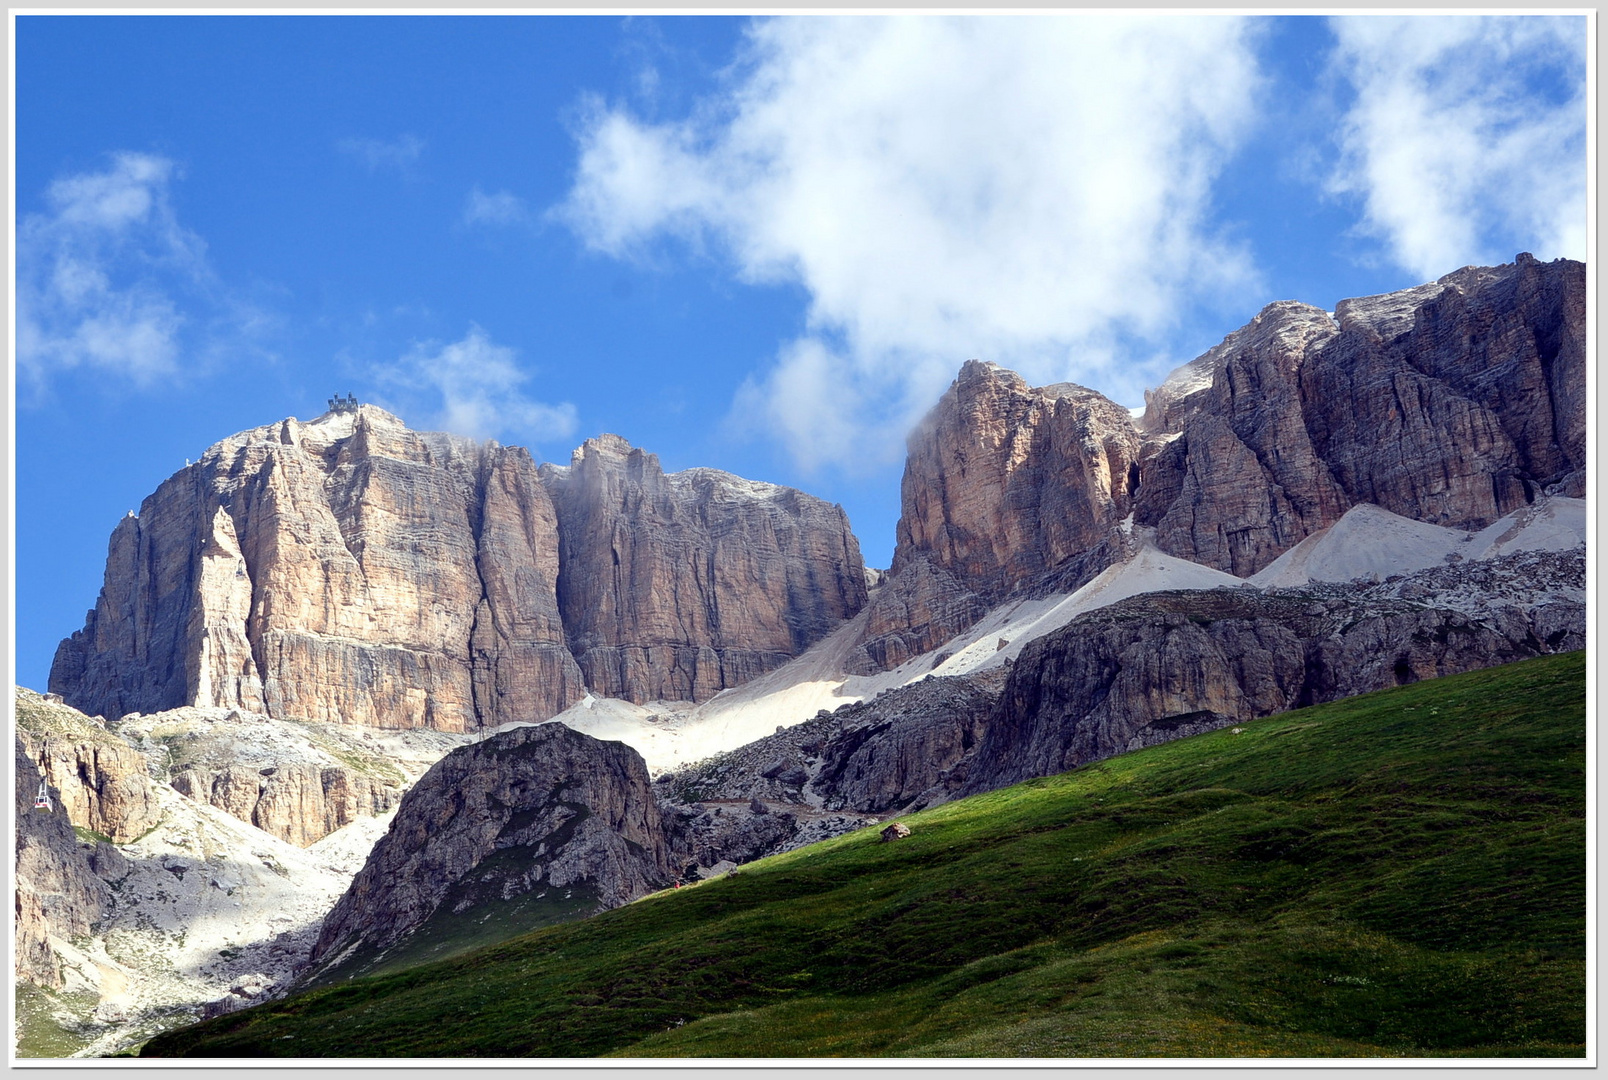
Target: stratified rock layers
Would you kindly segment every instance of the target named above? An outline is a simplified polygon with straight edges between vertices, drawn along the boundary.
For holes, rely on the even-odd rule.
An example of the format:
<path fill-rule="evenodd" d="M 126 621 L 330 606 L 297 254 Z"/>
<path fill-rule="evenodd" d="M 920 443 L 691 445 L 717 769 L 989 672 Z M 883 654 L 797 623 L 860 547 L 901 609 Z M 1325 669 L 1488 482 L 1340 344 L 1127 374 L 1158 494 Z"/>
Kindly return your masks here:
<path fill-rule="evenodd" d="M 561 527 L 558 510 L 528 451 L 441 434 L 413 432 L 384 410 L 364 406 L 305 423 L 289 420 L 227 438 L 167 481 L 112 533 L 103 591 L 85 626 L 58 648 L 49 687 L 83 712 L 113 717 L 193 705 L 235 708 L 282 718 L 461 732 L 550 717 L 583 697 L 589 676 L 600 692 L 641 701 L 658 697 L 703 698 L 787 661 L 864 605 L 863 566 L 842 510 L 790 491 L 701 469 L 665 478 L 653 457 L 624 449 L 613 456 L 649 463 L 615 487 L 583 447 L 573 479 L 554 469 L 547 478 L 577 518 Z M 608 436 L 596 444 L 619 450 L 624 441 Z M 569 645 L 581 641 L 585 675 Z M 588 547 L 593 532 L 605 537 L 601 551 Z M 609 564 L 625 553 L 624 574 Z"/>
<path fill-rule="evenodd" d="M 662 699 L 701 701 L 786 663 L 861 610 L 867 595 L 860 552 L 843 509 L 788 488 L 754 482 L 705 468 L 665 475 L 656 456 L 609 435 L 586 441 L 567 468 L 542 467 L 558 511 L 563 569 L 558 581 L 558 597 L 571 648 L 590 688 L 599 694 L 639 702 Z"/>
<path fill-rule="evenodd" d="M 1210 592 L 1173 592 L 1134 597 L 1088 615 L 1027 645 L 1018 659 L 972 759 L 962 795 L 974 794 L 1141 748 L 1295 708 L 1554 652 L 1546 637 L 1550 613 L 1509 608 L 1480 616 L 1406 601 L 1365 597 L 1336 588 L 1326 599 L 1306 590 L 1263 594 L 1253 590 L 1221 589 Z M 1556 637 L 1564 648 L 1580 643 L 1565 633 Z M 1570 604 L 1571 614 L 1578 619 L 1581 605 Z"/>
<path fill-rule="evenodd" d="M 1012 372 L 973 360 L 911 437 L 892 578 L 872 601 L 865 650 L 867 667 L 888 667 L 938 645 L 1016 589 L 1074 589 L 1120 557 L 1132 526 L 1153 530 L 1155 545 L 1170 554 L 1245 577 L 1364 501 L 1412 519 L 1458 528 L 1481 528 L 1547 490 L 1578 496 L 1585 476 L 1585 265 L 1520 256 L 1513 265 L 1465 269 L 1408 291 L 1340 302 L 1334 315 L 1295 301 L 1275 303 L 1151 394 L 1142 421 L 1093 392 L 1066 384 L 1034 389 Z"/>

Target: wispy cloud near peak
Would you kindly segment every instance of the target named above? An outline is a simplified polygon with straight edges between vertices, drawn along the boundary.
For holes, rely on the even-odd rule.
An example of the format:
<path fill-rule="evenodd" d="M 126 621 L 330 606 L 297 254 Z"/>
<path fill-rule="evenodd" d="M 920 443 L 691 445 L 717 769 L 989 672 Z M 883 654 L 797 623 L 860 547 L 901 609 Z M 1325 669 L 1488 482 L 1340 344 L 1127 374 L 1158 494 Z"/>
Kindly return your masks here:
<path fill-rule="evenodd" d="M 1524 248 L 1544 258 L 1586 256 L 1586 21 L 1580 16 L 1367 16 L 1331 19 L 1338 42 L 1335 65 L 1357 94 L 1340 130 L 1342 161 L 1331 185 L 1335 192 L 1360 196 L 1363 210 L 1362 229 L 1382 240 L 1394 262 L 1429 280 L 1464 265 L 1505 261 Z"/>
<path fill-rule="evenodd" d="M 89 367 L 143 386 L 189 371 L 205 356 L 216 352 L 219 337 L 245 340 L 260 330 L 266 315 L 237 298 L 219 282 L 208 262 L 203 239 L 180 224 L 170 201 L 170 184 L 177 172 L 173 161 L 157 155 L 124 152 L 113 155 L 108 169 L 58 178 L 46 191 L 47 212 L 26 214 L 19 223 L 17 248 L 18 370 L 23 380 L 37 394 L 59 373 Z"/>
<path fill-rule="evenodd" d="M 1255 275 L 1241 249 L 1218 234 L 1209 219 L 1211 183 L 1252 119 L 1259 76 L 1247 22 L 1231 18 L 1045 17 L 780 18 L 755 24 L 730 90 L 681 121 L 650 123 L 594 101 L 581 128 L 577 180 L 559 214 L 593 249 L 617 256 L 649 255 L 667 239 L 724 251 L 745 281 L 802 284 L 810 295 L 807 335 L 782 347 L 770 372 L 750 381 L 738 410 L 781 436 L 800 463 L 853 468 L 898 457 L 907 425 L 928 406 L 967 356 L 998 360 L 1044 381 L 1099 376 L 1136 399 L 1146 374 L 1112 368 L 1116 340 L 1165 334 L 1187 303 L 1249 283 Z"/>
<path fill-rule="evenodd" d="M 571 403 L 548 404 L 527 397 L 523 389 L 533 377 L 519 366 L 514 349 L 495 343 L 480 326 L 472 324 L 463 340 L 443 345 L 438 342 L 419 343 L 396 362 L 375 371 L 376 381 L 399 392 L 413 407 L 408 412 L 426 415 L 429 426 L 478 438 L 502 436 L 539 443 L 569 438 L 577 428 L 576 407 Z"/>

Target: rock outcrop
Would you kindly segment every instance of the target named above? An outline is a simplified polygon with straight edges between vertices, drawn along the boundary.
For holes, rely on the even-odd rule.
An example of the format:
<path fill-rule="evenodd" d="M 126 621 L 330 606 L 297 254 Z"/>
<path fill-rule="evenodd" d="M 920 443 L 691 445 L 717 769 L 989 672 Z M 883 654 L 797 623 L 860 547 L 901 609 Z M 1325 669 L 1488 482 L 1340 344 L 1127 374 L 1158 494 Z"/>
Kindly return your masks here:
<path fill-rule="evenodd" d="M 450 753 L 428 771 L 402 800 L 390 827 L 324 923 L 311 960 L 322 968 L 381 952 L 424 927 L 440 909 L 443 919 L 477 908 L 462 922 L 482 921 L 500 908 L 507 937 L 538 925 L 548 908 L 570 917 L 614 907 L 672 881 L 672 871 L 664 830 L 641 756 L 621 743 L 599 741 L 555 723 L 511 729 Z M 507 906 L 528 898 L 536 902 L 534 921 L 520 923 Z M 531 904 L 517 909 L 530 916 Z"/>
<path fill-rule="evenodd" d="M 1320 586 L 1264 592 L 1236 589 L 1141 595 L 1082 616 L 1062 629 L 1028 644 L 1019 657 L 970 765 L 962 795 L 973 794 L 1240 721 L 1407 683 L 1579 647 L 1584 643 L 1583 550 L 1569 553 L 1526 552 L 1467 568 L 1435 568 L 1376 586 Z M 1508 580 L 1529 577 L 1528 603 L 1474 602 L 1465 590 L 1470 574 Z"/>
<path fill-rule="evenodd" d="M 567 467 L 543 466 L 542 473 L 558 508 L 563 565 L 557 589 L 569 643 L 588 685 L 597 694 L 641 703 L 652 700 L 703 700 L 782 665 L 831 632 L 865 606 L 867 587 L 861 555 L 842 509 L 789 488 L 749 481 L 708 468 L 665 475 L 656 458 L 616 436 L 586 440 Z"/>
<path fill-rule="evenodd" d="M 978 745 L 1004 682 L 1002 669 L 973 676 L 930 678 L 885 692 L 873 700 L 850 704 L 661 778 L 655 784 L 675 860 L 690 876 L 725 863 L 737 864 L 823 840 L 874 823 L 884 814 L 917 810 L 949 800 L 967 779 L 966 765 Z"/>
<path fill-rule="evenodd" d="M 1341 302 L 1334 314 L 1297 302 L 1276 302 L 1150 393 L 1140 421 L 1094 392 L 1064 384 L 1036 389 L 996 366 L 971 361 L 910 439 L 897 546 L 890 578 L 873 598 L 861 665 L 867 671 L 886 669 L 942 643 L 1007 594 L 1074 589 L 1123 556 L 1126 529 L 1150 528 L 1161 551 L 1246 578 L 1359 503 L 1370 503 L 1407 518 L 1460 529 L 1481 528 L 1547 492 L 1577 497 L 1585 489 L 1585 275 L 1582 263 L 1520 256 L 1513 265 L 1459 270 L 1428 286 Z"/>
<path fill-rule="evenodd" d="M 347 725 L 286 721 L 234 710 L 188 707 L 151 714 L 132 714 L 109 725 L 116 736 L 141 753 L 153 778 L 197 802 L 213 806 L 288 843 L 305 848 L 360 818 L 380 816 L 396 806 L 409 783 L 466 737 L 422 730 L 379 732 Z"/>
<path fill-rule="evenodd" d="M 1032 388 L 1019 376 L 996 365 L 969 361 L 936 407 L 912 433 L 901 491 L 901 515 L 892 570 L 895 576 L 918 551 L 992 605 L 1018 585 L 1083 554 L 1107 538 L 1129 511 L 1129 500 L 1139 483 L 1140 439 L 1129 412 L 1096 392 L 1068 383 Z"/>
<path fill-rule="evenodd" d="M 17 688 L 17 740 L 40 773 L 58 793 L 55 804 L 70 822 L 122 844 L 156 827 L 161 817 L 144 758 L 135 748 L 88 717 L 63 704 L 49 701 L 31 690 Z"/>
<path fill-rule="evenodd" d="M 167 481 L 113 532 L 102 594 L 84 629 L 62 643 L 52 669 L 50 687 L 78 708 L 112 717 L 189 705 L 218 706 L 299 719 L 463 731 L 560 710 L 583 695 L 579 672 L 565 647 L 556 603 L 557 533 L 552 507 L 528 452 L 440 434 L 412 432 L 384 410 L 364 405 L 355 412 L 331 412 L 310 423 L 288 420 L 227 438 Z"/>
<path fill-rule="evenodd" d="M 1564 259 L 1545 264 L 1521 254 L 1513 265 L 1462 269 L 1431 284 L 1391 294 L 1341 301 L 1333 316 L 1302 303 L 1275 303 L 1201 359 L 1173 391 L 1151 395 L 1142 427 L 1162 448 L 1142 465 L 1136 523 L 1155 527 L 1162 550 L 1242 576 L 1253 574 L 1307 535 L 1330 525 L 1355 503 L 1371 503 L 1407 518 L 1462 529 L 1482 528 L 1548 490 L 1574 496 L 1584 484 L 1585 265 Z"/>
<path fill-rule="evenodd" d="M 382 815 L 400 800 L 400 789 L 341 766 L 322 767 L 299 763 L 261 768 L 232 765 L 215 772 L 191 769 L 175 774 L 169 782 L 175 790 L 196 800 L 216 807 L 296 846 L 306 847 L 359 818 Z"/>
<path fill-rule="evenodd" d="M 42 777 L 19 736 L 15 747 L 14 774 L 17 829 L 14 870 L 15 954 L 17 979 L 30 984 L 55 989 L 63 985 L 61 966 L 53 942 L 87 937 L 106 911 L 112 897 L 108 886 L 94 873 L 88 849 L 81 845 L 61 804 L 59 791 L 51 789 L 51 809 L 36 809 L 33 802 Z"/>
<path fill-rule="evenodd" d="M 863 607 L 866 590 L 859 552 L 842 511 L 796 492 L 707 470 L 664 476 L 653 459 L 612 436 L 586 444 L 570 469 L 539 470 L 525 449 L 412 430 L 383 410 L 366 405 L 302 423 L 292 419 L 229 437 L 162 484 L 112 535 L 102 593 L 85 626 L 58 647 L 49 686 L 75 708 L 112 718 L 185 706 L 222 707 L 287 719 L 465 732 L 550 717 L 584 697 L 588 677 L 601 694 L 702 699 L 786 661 Z M 569 513 L 563 523 L 549 487 Z"/>

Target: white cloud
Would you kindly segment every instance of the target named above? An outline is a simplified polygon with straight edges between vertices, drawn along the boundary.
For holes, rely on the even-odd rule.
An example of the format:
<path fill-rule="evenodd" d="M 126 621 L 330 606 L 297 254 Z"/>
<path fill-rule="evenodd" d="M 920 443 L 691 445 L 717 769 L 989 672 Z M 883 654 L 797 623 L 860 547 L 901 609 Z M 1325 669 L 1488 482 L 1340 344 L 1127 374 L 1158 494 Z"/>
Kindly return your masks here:
<path fill-rule="evenodd" d="M 1157 338 L 1176 323 L 1180 306 L 1248 282 L 1253 275 L 1240 250 L 1214 234 L 1208 221 L 1211 182 L 1252 118 L 1258 76 L 1247 24 L 1235 18 L 1044 17 L 783 18 L 756 23 L 728 92 L 681 122 L 653 124 L 593 101 L 584 113 L 576 184 L 557 214 L 595 249 L 619 257 L 649 258 L 665 236 L 726 251 L 750 283 L 801 283 L 810 295 L 807 337 L 783 346 L 773 370 L 744 387 L 735 413 L 773 426 L 803 464 L 879 465 L 901 453 L 903 433 L 969 356 L 998 360 L 1041 380 L 1075 378 L 1136 397 L 1146 373 L 1113 370 L 1114 342 Z"/>
<path fill-rule="evenodd" d="M 154 155 L 120 153 L 106 171 L 65 177 L 54 181 L 46 191 L 47 212 L 26 214 L 18 226 L 18 373 L 38 391 L 56 373 L 86 366 L 146 385 L 180 372 L 186 328 L 195 320 L 180 310 L 180 302 L 205 318 L 225 319 L 246 310 L 219 287 L 208 265 L 202 240 L 178 223 L 167 196 L 174 163 Z"/>
<path fill-rule="evenodd" d="M 404 171 L 420 158 L 425 145 L 422 140 L 412 134 L 404 134 L 393 140 L 383 140 L 371 138 L 349 138 L 341 140 L 336 144 L 338 150 L 362 160 L 372 173 L 386 167 Z"/>
<path fill-rule="evenodd" d="M 1521 249 L 1543 258 L 1586 256 L 1585 21 L 1582 17 L 1363 16 L 1334 18 L 1337 68 L 1357 92 L 1340 132 L 1343 159 L 1332 189 L 1361 196 L 1364 209 L 1363 230 L 1385 241 L 1392 260 L 1429 280 L 1467 264 L 1505 262 Z"/>
<path fill-rule="evenodd" d="M 504 190 L 488 195 L 477 186 L 471 190 L 464 209 L 464 223 L 471 225 L 510 226 L 528 224 L 532 219 L 530 210 L 523 200 Z"/>
<path fill-rule="evenodd" d="M 578 427 L 574 404 L 549 405 L 526 397 L 521 389 L 531 376 L 518 366 L 514 349 L 494 343 L 480 327 L 472 324 L 463 340 L 443 346 L 435 342 L 420 344 L 397 362 L 375 372 L 376 381 L 399 388 L 406 394 L 425 393 L 436 407 L 428 422 L 430 426 L 478 438 L 502 435 L 539 442 L 570 438 Z"/>

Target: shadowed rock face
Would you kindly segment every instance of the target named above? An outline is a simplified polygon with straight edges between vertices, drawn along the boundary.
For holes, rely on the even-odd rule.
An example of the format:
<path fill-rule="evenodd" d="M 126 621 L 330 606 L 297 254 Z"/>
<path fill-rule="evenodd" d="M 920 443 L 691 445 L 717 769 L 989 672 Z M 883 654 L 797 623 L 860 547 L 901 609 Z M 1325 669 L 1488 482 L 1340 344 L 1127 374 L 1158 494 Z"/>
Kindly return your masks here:
<path fill-rule="evenodd" d="M 862 661 L 868 670 L 890 666 L 937 646 L 1011 591 L 1077 588 L 1122 555 L 1127 516 L 1168 553 L 1246 578 L 1362 501 L 1410 518 L 1456 528 L 1481 528 L 1547 490 L 1575 496 L 1585 489 L 1585 265 L 1565 259 L 1543 264 L 1523 254 L 1511 265 L 1460 270 L 1427 286 L 1339 303 L 1335 316 L 1304 303 L 1276 302 L 1150 394 L 1141 421 L 1093 392 L 1065 385 L 1036 389 L 999 367 L 971 361 L 911 438 L 893 575 L 873 599 Z"/>
<path fill-rule="evenodd" d="M 85 626 L 58 647 L 49 686 L 77 708 L 111 718 L 190 705 L 226 707 L 283 718 L 460 732 L 550 717 L 582 698 L 588 677 L 600 693 L 641 701 L 658 697 L 702 699 L 779 665 L 823 636 L 865 604 L 864 570 L 843 511 L 796 492 L 701 469 L 666 477 L 653 459 L 612 436 L 586 444 L 571 470 L 549 469 L 545 482 L 526 450 L 410 429 L 371 405 L 305 422 L 289 420 L 228 438 L 168 480 L 113 532 L 102 593 Z M 568 513 L 562 523 L 549 486 Z"/>
<path fill-rule="evenodd" d="M 592 910 L 612 908 L 670 882 L 672 873 L 664 830 L 641 756 L 622 743 L 599 741 L 556 723 L 512 729 L 446 755 L 405 795 L 389 828 L 348 890 L 327 917 L 311 959 L 335 961 L 353 949 L 384 949 L 423 925 L 450 894 L 455 912 L 544 892 L 581 894 L 594 901 Z"/>
<path fill-rule="evenodd" d="M 1566 623 L 1583 631 L 1583 605 L 1577 602 L 1470 613 L 1345 589 L 1262 593 L 1227 589 L 1139 596 L 1087 615 L 1023 649 L 972 760 L 962 796 L 994 789 L 1031 777 L 1050 775 L 1116 754 L 1300 707 L 1583 645 L 1583 634 L 1557 630 Z M 1562 557 L 1552 573 L 1571 577 Z M 1434 570 L 1409 580 L 1433 581 Z"/>
<path fill-rule="evenodd" d="M 599 694 L 640 703 L 657 699 L 701 701 L 786 663 L 858 612 L 866 600 L 865 575 L 857 543 L 842 509 L 789 488 L 753 482 L 705 468 L 664 475 L 656 457 L 610 435 L 586 441 L 567 468 L 543 466 L 542 473 L 558 508 L 563 561 L 557 592 L 571 648 L 590 687 Z"/>

